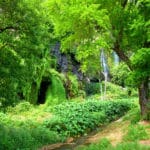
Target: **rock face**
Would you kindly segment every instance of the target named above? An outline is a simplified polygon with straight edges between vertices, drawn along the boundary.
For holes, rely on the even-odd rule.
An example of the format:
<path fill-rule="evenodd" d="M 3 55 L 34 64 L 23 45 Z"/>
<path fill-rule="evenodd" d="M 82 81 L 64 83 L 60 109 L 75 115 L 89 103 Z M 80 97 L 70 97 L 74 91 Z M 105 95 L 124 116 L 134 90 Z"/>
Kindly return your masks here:
<path fill-rule="evenodd" d="M 78 77 L 78 79 L 82 81 L 83 79 L 83 75 L 79 69 L 80 68 L 80 64 L 75 58 L 74 54 L 72 54 L 68 55 L 61 52 L 60 47 L 60 42 L 57 42 L 52 49 L 51 52 L 52 57 L 55 57 L 57 60 L 56 69 L 60 72 L 64 73 L 71 72 L 74 74 Z"/>
<path fill-rule="evenodd" d="M 56 58 L 57 60 L 57 67 L 58 71 L 63 72 L 67 72 L 68 68 L 68 59 L 66 54 L 61 53 L 60 48 L 60 44 L 61 43 L 57 42 L 52 49 L 51 52 L 52 57 Z"/>

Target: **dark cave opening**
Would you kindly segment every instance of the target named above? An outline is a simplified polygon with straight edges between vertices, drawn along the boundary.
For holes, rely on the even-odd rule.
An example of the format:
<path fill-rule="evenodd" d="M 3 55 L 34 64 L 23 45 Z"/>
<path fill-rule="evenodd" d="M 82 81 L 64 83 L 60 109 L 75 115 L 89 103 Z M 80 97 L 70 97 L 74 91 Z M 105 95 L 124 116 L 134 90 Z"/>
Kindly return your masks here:
<path fill-rule="evenodd" d="M 51 84 L 49 80 L 43 79 L 45 80 L 42 80 L 40 87 L 40 89 L 38 95 L 38 99 L 37 103 L 40 104 L 44 104 L 46 99 L 46 93 L 50 84 Z"/>

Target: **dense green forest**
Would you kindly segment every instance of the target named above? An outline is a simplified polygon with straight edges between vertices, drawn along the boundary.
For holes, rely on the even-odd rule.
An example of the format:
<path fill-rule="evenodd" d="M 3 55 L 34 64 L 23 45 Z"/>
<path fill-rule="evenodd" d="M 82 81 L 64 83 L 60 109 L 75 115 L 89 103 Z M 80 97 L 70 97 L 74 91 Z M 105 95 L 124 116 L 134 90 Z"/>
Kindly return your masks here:
<path fill-rule="evenodd" d="M 150 120 L 150 15 L 150 0 L 0 0 L 0 150 L 14 150 L 59 149 L 56 145 L 65 150 L 76 149 L 95 150 L 99 149 L 106 150 L 112 149 L 117 150 L 146 150 L 150 149 L 147 145 L 150 145 L 150 125 L 148 121 Z M 105 126 L 120 128 L 127 127 L 125 135 L 121 132 L 122 141 L 118 141 L 115 145 L 110 138 L 99 138 L 99 141 L 86 147 L 85 140 L 87 135 L 96 130 L 99 133 Z M 85 137 L 84 142 L 79 144 L 76 142 L 83 136 Z M 67 141 L 72 138 L 75 145 Z M 140 144 L 145 140 L 148 144 Z M 65 143 L 69 147 L 65 147 L 62 143 Z M 121 118 L 120 122 L 115 121 Z"/>

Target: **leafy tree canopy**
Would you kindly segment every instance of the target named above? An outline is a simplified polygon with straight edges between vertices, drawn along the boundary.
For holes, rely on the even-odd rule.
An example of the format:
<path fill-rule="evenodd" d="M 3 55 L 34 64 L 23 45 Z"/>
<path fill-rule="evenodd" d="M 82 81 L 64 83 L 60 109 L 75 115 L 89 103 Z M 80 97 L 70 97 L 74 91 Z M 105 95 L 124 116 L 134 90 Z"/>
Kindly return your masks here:
<path fill-rule="evenodd" d="M 108 32 L 109 27 L 110 29 L 109 18 L 107 14 L 109 12 L 104 8 L 105 9 L 100 9 L 100 4 L 95 1 L 94 2 L 90 0 L 86 1 L 78 0 L 80 1 L 73 1 L 75 0 L 68 1 L 66 0 L 62 1 L 56 0 L 55 0 L 48 2 L 50 4 L 48 4 L 50 8 L 53 21 L 55 30 L 55 35 L 61 38 L 62 50 L 65 51 L 70 51 L 76 55 L 77 60 L 78 60 L 82 63 L 82 67 L 81 68 L 83 72 L 87 71 L 87 68 L 91 68 L 94 64 L 99 64 L 100 48 L 103 47 L 108 48 L 109 46 L 108 42 L 110 41 L 110 32 Z M 98 67 L 96 67 L 98 70 L 99 65 L 95 65 Z"/>
<path fill-rule="evenodd" d="M 49 31 L 51 28 L 51 24 L 46 10 L 43 6 L 42 1 L 38 0 L 19 0 L 21 1 L 15 0 L 5 0 L 0 2 L 0 69 L 1 67 L 0 74 L 0 92 L 1 94 L 0 99 L 1 105 L 5 105 L 12 104 L 18 99 L 23 99 L 30 100 L 30 95 L 32 84 L 38 84 L 39 79 L 40 80 L 45 68 L 49 66 L 49 46 L 51 35 Z"/>
<path fill-rule="evenodd" d="M 149 16 L 150 8 L 150 0 L 85 0 L 84 1 L 78 0 L 73 0 L 69 1 L 65 0 L 61 1 L 57 0 L 53 0 L 49 3 L 52 17 L 56 36 L 61 37 L 62 47 L 63 50 L 72 50 L 75 54 L 77 58 L 82 64 L 82 71 L 86 72 L 89 68 L 98 69 L 98 67 L 92 67 L 94 66 L 98 66 L 99 56 L 100 51 L 103 47 L 107 52 L 112 50 L 116 52 L 120 58 L 122 60 L 126 63 L 132 72 L 131 78 L 135 83 L 138 78 L 138 84 L 134 84 L 139 88 L 139 96 L 142 114 L 146 114 L 148 111 L 148 104 L 150 100 L 148 93 L 149 73 L 150 64 L 148 62 L 149 57 L 150 37 L 150 14 Z"/>

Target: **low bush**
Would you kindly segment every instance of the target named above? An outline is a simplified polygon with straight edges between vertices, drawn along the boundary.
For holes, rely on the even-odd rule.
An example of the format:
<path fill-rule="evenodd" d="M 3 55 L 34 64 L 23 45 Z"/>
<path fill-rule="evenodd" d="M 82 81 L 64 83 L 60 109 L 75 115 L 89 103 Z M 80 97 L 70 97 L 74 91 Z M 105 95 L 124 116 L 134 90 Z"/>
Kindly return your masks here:
<path fill-rule="evenodd" d="M 30 131 L 31 135 L 35 140 L 37 144 L 38 142 L 38 146 L 39 144 L 40 146 L 54 143 L 59 142 L 61 141 L 61 137 L 55 132 L 54 131 L 50 131 L 49 129 L 39 125 L 39 126 L 35 128 L 31 128 Z"/>
<path fill-rule="evenodd" d="M 18 114 L 24 112 L 31 111 L 29 110 L 33 109 L 33 105 L 28 102 L 24 101 L 20 103 L 14 107 L 11 106 L 7 107 L 7 112 L 15 114 Z"/>
<path fill-rule="evenodd" d="M 56 131 L 61 134 L 65 136 L 73 136 L 86 133 L 87 132 L 99 125 L 103 123 L 104 123 L 105 119 L 106 118 L 104 113 L 102 112 L 96 112 L 91 114 L 86 112 L 83 111 L 85 110 L 80 109 L 79 111 L 75 111 L 69 112 L 69 111 L 63 114 L 64 115 L 55 116 L 51 119 L 44 122 L 44 125 L 51 130 Z"/>
<path fill-rule="evenodd" d="M 133 97 L 137 97 L 137 91 L 133 88 L 129 87 L 131 88 L 124 88 L 118 85 L 114 84 L 110 82 L 105 82 L 107 83 L 101 82 L 103 83 L 90 83 L 86 85 L 86 90 L 87 96 L 91 97 L 92 98 L 93 96 L 94 100 L 97 96 L 98 98 L 96 99 L 100 99 L 100 97 L 104 96 L 104 89 L 106 85 L 106 93 L 105 97 L 107 98 L 104 98 L 108 100 L 119 99 Z M 101 90 L 102 87 L 102 92 Z"/>
<path fill-rule="evenodd" d="M 129 72 L 129 69 L 125 63 L 120 63 L 119 65 L 115 66 L 112 68 L 111 69 L 112 78 L 111 81 L 112 82 L 115 84 L 122 86 L 126 86 L 126 79 L 128 78 L 130 70 Z"/>
<path fill-rule="evenodd" d="M 95 94 L 100 93 L 100 83 L 96 82 L 92 82 L 90 83 L 86 83 L 84 88 L 86 92 L 86 93 L 88 96 L 91 95 Z"/>
<path fill-rule="evenodd" d="M 131 97 L 135 97 L 136 96 L 137 98 L 137 91 L 134 89 L 130 87 L 130 88 L 128 87 L 124 88 L 121 86 L 114 84 L 110 82 L 107 82 L 106 85 L 106 95 L 107 99 L 114 99 L 118 98 L 116 99 L 123 98 L 127 98 L 133 96 Z M 104 82 L 102 84 L 104 87 Z"/>
<path fill-rule="evenodd" d="M 96 127 L 114 120 L 117 119 L 122 116 L 132 107 L 132 103 L 128 101 L 119 100 L 117 101 L 88 101 L 80 103 L 66 103 L 58 105 L 54 107 L 53 111 L 55 115 L 53 119 L 49 119 L 45 120 L 44 125 L 51 130 L 57 131 L 58 133 L 63 134 L 70 136 L 74 136 L 83 134 L 92 130 Z"/>

